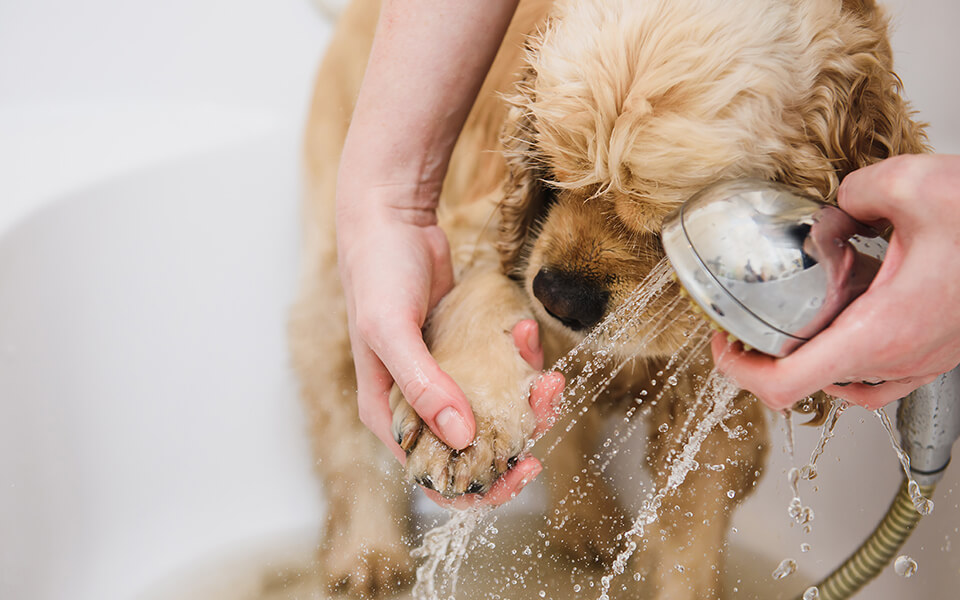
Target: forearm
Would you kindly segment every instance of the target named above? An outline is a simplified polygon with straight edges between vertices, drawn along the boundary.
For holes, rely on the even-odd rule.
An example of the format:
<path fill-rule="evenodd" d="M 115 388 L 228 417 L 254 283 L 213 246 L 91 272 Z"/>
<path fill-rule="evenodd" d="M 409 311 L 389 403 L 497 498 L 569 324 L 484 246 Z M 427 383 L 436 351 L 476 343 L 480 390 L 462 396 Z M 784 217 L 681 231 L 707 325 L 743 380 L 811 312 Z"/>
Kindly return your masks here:
<path fill-rule="evenodd" d="M 360 187 L 411 188 L 414 193 L 393 193 L 385 195 L 399 202 L 415 204 L 404 208 L 433 210 L 453 146 L 499 46 L 518 0 L 385 0 L 369 62 L 346 141 L 341 167 L 341 186 Z"/>

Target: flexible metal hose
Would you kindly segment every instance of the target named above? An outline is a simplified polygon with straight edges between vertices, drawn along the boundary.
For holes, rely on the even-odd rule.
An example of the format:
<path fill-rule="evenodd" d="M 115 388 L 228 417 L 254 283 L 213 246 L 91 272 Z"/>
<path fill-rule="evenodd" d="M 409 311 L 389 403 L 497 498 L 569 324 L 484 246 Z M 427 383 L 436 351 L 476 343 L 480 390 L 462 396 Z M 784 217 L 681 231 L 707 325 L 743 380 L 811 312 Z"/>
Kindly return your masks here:
<path fill-rule="evenodd" d="M 901 486 L 888 511 L 874 531 L 846 561 L 816 586 L 819 592 L 819 600 L 844 600 L 850 597 L 879 574 L 890 562 L 908 538 L 921 517 L 914 507 L 909 493 L 906 479 Z M 919 486 L 923 496 L 929 498 L 935 487 L 934 485 Z"/>

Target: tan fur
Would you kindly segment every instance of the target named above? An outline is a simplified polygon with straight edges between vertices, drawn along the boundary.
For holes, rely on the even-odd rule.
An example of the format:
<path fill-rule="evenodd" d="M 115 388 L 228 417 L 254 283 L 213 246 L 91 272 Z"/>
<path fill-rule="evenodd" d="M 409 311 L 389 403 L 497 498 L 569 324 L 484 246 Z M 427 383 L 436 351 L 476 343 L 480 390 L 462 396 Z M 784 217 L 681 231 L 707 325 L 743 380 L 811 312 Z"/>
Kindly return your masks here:
<path fill-rule="evenodd" d="M 562 269 L 601 285 L 610 296 L 606 312 L 616 309 L 663 255 L 657 232 L 664 216 L 701 187 L 721 179 L 746 176 L 782 181 L 833 201 L 839 181 L 852 170 L 895 154 L 926 151 L 923 129 L 913 121 L 892 68 L 885 18 L 870 0 L 571 0 L 523 0 L 458 143 L 443 190 L 441 222 L 450 239 L 459 281 L 431 315 L 424 333 L 433 353 L 469 396 L 478 422 L 478 442 L 464 452 L 452 452 L 423 427 L 398 392 L 393 395 L 395 433 L 409 444 L 408 475 L 450 496 L 486 487 L 505 469 L 532 432 L 532 417 L 523 397 L 533 373 L 513 349 L 509 331 L 520 318 L 533 316 L 540 322 L 548 361 L 562 355 L 583 336 L 550 316 L 534 296 L 531 282 L 541 269 Z M 305 259 L 302 289 L 290 321 L 291 347 L 309 414 L 318 466 L 330 508 L 323 563 L 331 582 L 357 594 L 381 594 L 409 579 L 411 563 L 400 537 L 406 492 L 381 445 L 357 420 L 356 389 L 336 268 L 333 208 L 337 161 L 371 41 L 377 9 L 376 0 L 355 0 L 342 19 L 319 74 L 306 143 Z M 764 415 L 753 398 L 741 393 L 727 428 L 743 427 L 747 437 L 738 440 L 718 428 L 704 442 L 699 462 L 727 465 L 722 471 L 696 470 L 669 501 L 657 527 L 631 565 L 642 581 L 625 578 L 624 597 L 717 598 L 724 540 L 732 508 L 751 491 L 761 469 L 765 443 Z M 555 531 L 556 547 L 577 557 L 608 559 L 623 525 L 618 508 L 590 457 L 603 410 L 642 393 L 664 360 L 683 340 L 682 318 L 649 345 L 626 344 L 623 356 L 636 356 L 578 428 L 568 435 L 546 466 L 564 494 L 576 475 L 586 498 L 557 507 L 572 525 Z M 677 444 L 672 428 L 694 404 L 694 381 L 711 366 L 698 366 L 649 409 L 648 467 L 658 483 Z M 648 315 L 666 306 L 676 293 L 675 286 L 646 310 Z"/>

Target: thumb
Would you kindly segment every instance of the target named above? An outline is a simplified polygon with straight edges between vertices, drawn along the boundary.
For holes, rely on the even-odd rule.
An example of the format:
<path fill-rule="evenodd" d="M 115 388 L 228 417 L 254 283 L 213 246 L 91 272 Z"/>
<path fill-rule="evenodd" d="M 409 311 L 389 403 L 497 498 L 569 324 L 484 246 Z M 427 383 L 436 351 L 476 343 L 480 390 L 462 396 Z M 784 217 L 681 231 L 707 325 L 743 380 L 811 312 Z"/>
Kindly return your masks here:
<path fill-rule="evenodd" d="M 929 168 L 923 158 L 913 155 L 900 155 L 857 170 L 847 175 L 842 182 L 838 190 L 837 200 L 840 207 L 854 218 L 863 222 L 889 221 L 899 228 L 911 225 L 910 213 L 903 209 L 915 199 L 918 182 Z"/>
<path fill-rule="evenodd" d="M 422 337 L 422 333 L 415 323 L 407 321 L 392 324 L 391 334 L 386 336 L 374 336 L 368 342 L 384 364 L 399 387 L 408 403 L 438 437 L 452 448 L 461 449 L 472 443 L 475 434 L 475 424 L 469 402 L 452 378 L 442 370 L 430 353 Z"/>

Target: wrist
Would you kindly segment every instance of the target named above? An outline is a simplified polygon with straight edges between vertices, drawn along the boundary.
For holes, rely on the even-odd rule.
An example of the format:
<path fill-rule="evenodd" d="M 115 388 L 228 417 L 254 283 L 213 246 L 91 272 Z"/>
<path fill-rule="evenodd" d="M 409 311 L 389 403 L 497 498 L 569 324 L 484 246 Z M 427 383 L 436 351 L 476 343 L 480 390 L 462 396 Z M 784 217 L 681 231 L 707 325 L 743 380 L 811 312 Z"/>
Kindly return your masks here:
<path fill-rule="evenodd" d="M 361 178 L 345 180 L 342 176 L 338 184 L 336 207 L 337 230 L 353 230 L 359 228 L 370 231 L 380 226 L 409 225 L 424 227 L 436 225 L 438 221 L 437 213 L 440 185 L 417 182 L 389 181 L 366 181 Z"/>

